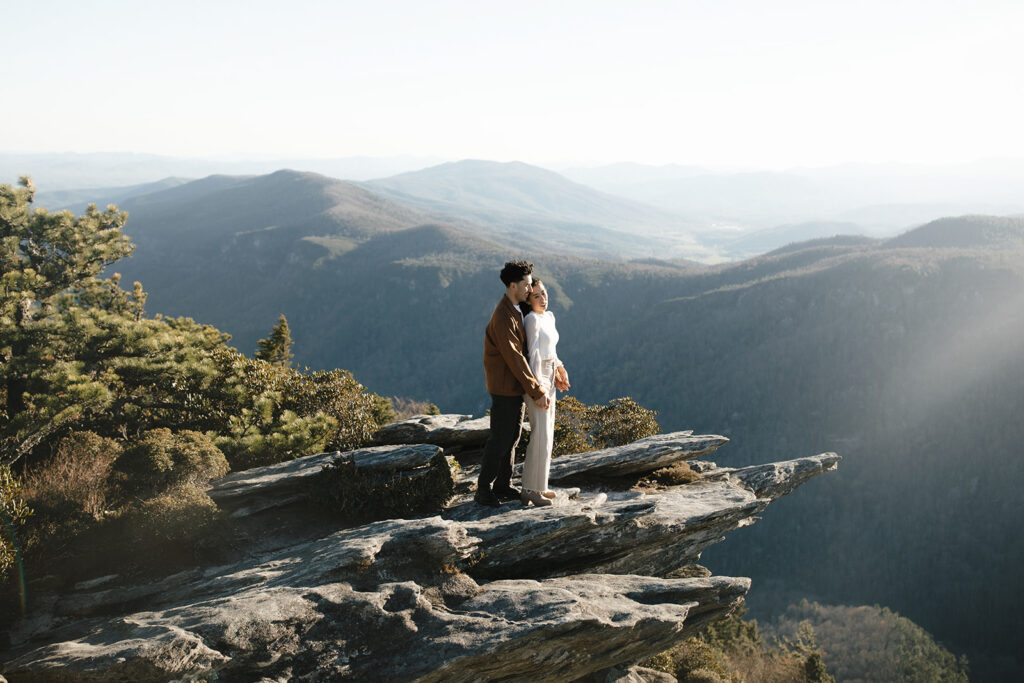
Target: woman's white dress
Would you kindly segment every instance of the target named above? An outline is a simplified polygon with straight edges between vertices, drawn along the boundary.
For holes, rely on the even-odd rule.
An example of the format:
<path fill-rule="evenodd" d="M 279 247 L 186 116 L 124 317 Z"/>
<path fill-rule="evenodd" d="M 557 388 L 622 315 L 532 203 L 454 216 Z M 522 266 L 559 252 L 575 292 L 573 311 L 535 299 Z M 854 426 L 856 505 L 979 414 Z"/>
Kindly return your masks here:
<path fill-rule="evenodd" d="M 541 492 L 548 490 L 548 478 L 553 442 L 556 394 L 554 385 L 555 369 L 563 364 L 557 357 L 556 348 L 559 337 L 555 324 L 554 316 L 549 310 L 541 314 L 530 312 L 523 318 L 529 364 L 533 373 L 550 398 L 549 407 L 542 411 L 529 396 L 523 395 L 529 412 L 530 430 L 530 439 L 526 455 L 522 477 L 523 489 Z"/>

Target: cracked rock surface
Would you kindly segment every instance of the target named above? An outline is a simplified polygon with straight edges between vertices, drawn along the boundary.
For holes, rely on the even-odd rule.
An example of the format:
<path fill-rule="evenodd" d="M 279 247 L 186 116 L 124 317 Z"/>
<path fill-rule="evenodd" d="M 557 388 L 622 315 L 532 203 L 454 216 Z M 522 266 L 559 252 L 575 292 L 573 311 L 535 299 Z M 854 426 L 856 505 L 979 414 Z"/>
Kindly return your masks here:
<path fill-rule="evenodd" d="M 83 582 L 64 594 L 36 596 L 34 610 L 12 629 L 0 670 L 12 680 L 208 680 L 231 681 L 340 680 L 469 681 L 492 680 L 571 681 L 670 681 L 635 664 L 691 636 L 709 622 L 727 615 L 750 588 L 749 578 L 710 576 L 675 577 L 729 531 L 752 523 L 772 501 L 816 475 L 835 468 L 840 457 L 828 454 L 745 468 L 721 468 L 703 461 L 700 481 L 653 491 L 622 490 L 621 479 L 715 451 L 727 439 L 681 432 L 654 437 L 608 451 L 568 456 L 561 480 L 586 480 L 577 487 L 558 489 L 557 505 L 540 509 L 514 503 L 491 509 L 472 503 L 473 469 L 453 468 L 461 480 L 457 495 L 439 515 L 317 530 L 299 529 L 303 518 L 297 514 L 291 542 L 280 532 L 281 518 L 301 506 L 305 482 L 338 454 L 324 454 L 230 475 L 214 483 L 209 495 L 237 519 L 257 528 L 265 517 L 277 524 L 275 544 L 254 544 L 246 557 L 221 566 L 204 566 L 139 585 L 114 575 Z M 397 470 L 421 466 L 447 447 L 464 447 L 463 434 L 449 445 L 439 434 L 470 421 L 463 416 L 429 416 L 436 419 L 431 443 L 377 446 L 348 454 L 360 466 Z"/>

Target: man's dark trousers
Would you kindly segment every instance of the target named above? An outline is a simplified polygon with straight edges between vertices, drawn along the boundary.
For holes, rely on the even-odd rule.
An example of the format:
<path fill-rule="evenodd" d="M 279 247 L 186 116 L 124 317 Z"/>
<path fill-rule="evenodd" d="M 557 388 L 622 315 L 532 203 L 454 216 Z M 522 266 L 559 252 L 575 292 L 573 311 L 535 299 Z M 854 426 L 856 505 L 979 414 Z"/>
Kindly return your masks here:
<path fill-rule="evenodd" d="M 524 403 L 521 396 L 503 396 L 491 394 L 492 402 L 490 417 L 490 434 L 485 446 L 478 483 L 478 490 L 502 490 L 510 488 L 515 449 L 521 434 L 524 410 Z"/>

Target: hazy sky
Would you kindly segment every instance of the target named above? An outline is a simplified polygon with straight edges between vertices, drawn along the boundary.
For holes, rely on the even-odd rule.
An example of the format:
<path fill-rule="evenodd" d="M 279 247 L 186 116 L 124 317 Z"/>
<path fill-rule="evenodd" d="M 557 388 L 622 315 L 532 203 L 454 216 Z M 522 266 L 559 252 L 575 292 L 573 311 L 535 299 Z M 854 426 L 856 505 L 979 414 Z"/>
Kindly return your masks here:
<path fill-rule="evenodd" d="M 1020 0 L 700 1 L 458 1 L 430 0 L 175 2 L 34 0 L 4 3 L 1 54 L 6 65 L 0 151 L 135 151 L 181 156 L 326 157 L 405 155 L 557 163 L 637 162 L 780 167 L 857 161 L 950 162 L 992 157 L 1024 157 L 1024 86 L 1022 82 L 1024 3 Z"/>

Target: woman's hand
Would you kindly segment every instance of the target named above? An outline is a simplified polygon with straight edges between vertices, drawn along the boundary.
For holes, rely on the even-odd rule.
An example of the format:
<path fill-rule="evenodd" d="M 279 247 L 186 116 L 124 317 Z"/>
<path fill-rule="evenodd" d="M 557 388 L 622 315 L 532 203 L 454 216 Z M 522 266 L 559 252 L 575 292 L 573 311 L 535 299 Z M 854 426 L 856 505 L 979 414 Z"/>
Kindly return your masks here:
<path fill-rule="evenodd" d="M 558 366 L 555 370 L 555 383 L 557 390 L 566 391 L 571 387 L 567 372 L 563 366 Z"/>

